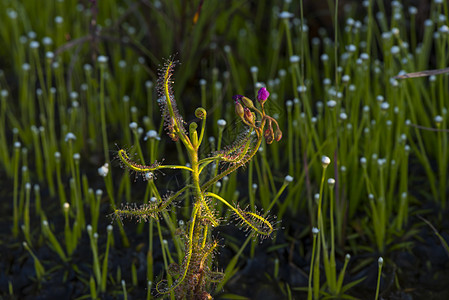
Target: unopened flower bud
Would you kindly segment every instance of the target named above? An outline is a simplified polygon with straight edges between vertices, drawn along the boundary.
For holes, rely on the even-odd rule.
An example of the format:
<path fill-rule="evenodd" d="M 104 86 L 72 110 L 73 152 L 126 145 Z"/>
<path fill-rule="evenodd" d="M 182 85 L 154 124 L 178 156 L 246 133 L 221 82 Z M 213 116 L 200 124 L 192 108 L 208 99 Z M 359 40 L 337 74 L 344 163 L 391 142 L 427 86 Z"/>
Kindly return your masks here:
<path fill-rule="evenodd" d="M 275 139 L 278 143 L 282 138 L 282 131 L 278 128 L 277 127 L 274 133 Z"/>
<path fill-rule="evenodd" d="M 241 100 L 245 106 L 251 109 L 254 109 L 255 108 L 252 100 L 244 96 L 241 99 Z"/>
<path fill-rule="evenodd" d="M 271 128 L 264 130 L 264 134 L 265 140 L 267 144 L 271 144 L 272 143 L 274 139 L 274 136 L 273 129 Z"/>
<path fill-rule="evenodd" d="M 244 109 L 242 105 L 238 102 L 236 100 L 235 105 L 235 111 L 237 115 L 241 118 L 243 118 L 244 114 Z"/>
<path fill-rule="evenodd" d="M 254 125 L 254 118 L 255 120 L 253 113 L 248 109 L 250 108 L 245 107 L 244 110 L 244 117 L 246 121 L 253 125 Z"/>
<path fill-rule="evenodd" d="M 266 101 L 270 94 L 265 87 L 263 87 L 259 89 L 257 99 L 261 105 Z"/>
<path fill-rule="evenodd" d="M 266 141 L 267 144 L 271 144 L 273 142 L 274 138 L 274 134 L 272 126 L 272 122 L 269 118 L 267 121 L 267 128 L 264 132 L 264 137 Z"/>

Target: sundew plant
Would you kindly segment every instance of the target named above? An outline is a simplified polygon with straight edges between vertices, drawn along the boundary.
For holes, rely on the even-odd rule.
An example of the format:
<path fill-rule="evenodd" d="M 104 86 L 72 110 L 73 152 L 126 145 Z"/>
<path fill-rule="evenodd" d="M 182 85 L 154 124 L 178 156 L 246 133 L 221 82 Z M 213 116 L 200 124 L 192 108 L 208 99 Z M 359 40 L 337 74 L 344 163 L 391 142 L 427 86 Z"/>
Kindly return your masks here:
<path fill-rule="evenodd" d="M 219 244 L 212 234 L 212 229 L 220 225 L 221 220 L 213 202 L 220 202 L 233 212 L 233 217 L 239 225 L 244 226 L 255 239 L 269 237 L 273 232 L 275 224 L 265 216 L 240 207 L 239 203 L 233 204 L 210 190 L 217 182 L 248 163 L 258 151 L 264 138 L 267 144 L 280 141 L 282 137 L 282 133 L 276 120 L 265 112 L 264 104 L 270 95 L 264 86 L 258 91 L 257 102 L 260 108 L 256 108 L 253 100 L 241 95 L 234 96 L 235 112 L 246 126 L 243 131 L 232 144 L 201 158 L 199 152 L 206 128 L 207 111 L 201 107 L 196 109 L 195 116 L 201 120 L 201 128 L 198 133 L 198 123 L 190 122 L 188 129 L 185 128 L 185 122 L 179 113 L 173 91 L 173 73 L 177 61 L 168 60 L 159 72 L 158 87 L 158 101 L 164 121 L 164 127 L 169 137 L 175 142 L 181 142 L 187 150 L 189 161 L 188 166 L 162 164 L 157 162 L 147 166 L 135 163 L 129 157 L 125 150 L 121 149 L 117 152 L 122 166 L 150 181 L 151 186 L 156 197 L 149 203 L 138 206 L 128 204 L 120 209 L 115 209 L 114 214 L 119 218 L 128 217 L 146 221 L 151 218 L 157 221 L 170 210 L 172 206 L 178 202 L 178 198 L 190 190 L 193 198 L 193 207 L 189 221 L 176 229 L 184 242 L 182 262 L 169 264 L 167 271 L 175 278 L 173 282 L 163 280 L 156 284 L 156 293 L 165 294 L 174 291 L 177 299 L 210 299 L 210 284 L 220 282 L 224 277 L 224 273 L 211 269 L 211 261 Z M 184 170 L 190 173 L 191 179 L 189 184 L 175 192 L 167 194 L 161 197 L 154 184 L 154 172 L 164 169 L 175 169 Z M 208 178 L 204 175 L 211 166 L 220 170 Z"/>
<path fill-rule="evenodd" d="M 90 1 L 59 0 L 35 1 L 0 0 L 0 299 L 58 298 L 63 299 L 153 299 L 157 297 L 281 299 L 393 299 L 397 298 L 448 299 L 447 268 L 449 261 L 448 184 L 449 146 L 448 108 L 449 90 L 449 2 L 440 0 L 417 1 L 347 0 L 324 1 L 282 0 L 259 1 L 145 0 Z M 179 61 L 161 60 L 174 54 Z"/>

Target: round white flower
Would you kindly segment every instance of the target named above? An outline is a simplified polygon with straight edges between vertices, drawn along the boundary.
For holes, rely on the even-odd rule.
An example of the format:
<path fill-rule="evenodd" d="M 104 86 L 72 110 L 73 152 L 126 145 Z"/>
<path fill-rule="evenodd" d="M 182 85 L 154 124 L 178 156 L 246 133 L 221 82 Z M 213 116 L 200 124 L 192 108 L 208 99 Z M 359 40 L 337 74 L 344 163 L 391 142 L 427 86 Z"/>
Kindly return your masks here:
<path fill-rule="evenodd" d="M 109 169 L 109 165 L 110 164 L 106 163 L 104 165 L 99 168 L 98 169 L 98 173 L 100 176 L 105 177 L 108 175 Z"/>
<path fill-rule="evenodd" d="M 71 141 L 74 140 L 72 141 L 76 140 L 76 136 L 71 132 L 70 132 L 66 134 L 65 138 L 65 142 Z"/>
<path fill-rule="evenodd" d="M 288 183 L 292 182 L 294 178 L 292 176 L 288 175 L 286 176 L 285 176 L 284 180 L 287 184 Z"/>
<path fill-rule="evenodd" d="M 337 104 L 338 103 L 334 100 L 331 100 L 327 101 L 327 106 L 330 108 L 334 108 Z"/>
<path fill-rule="evenodd" d="M 222 119 L 220 119 L 217 121 L 217 125 L 222 128 L 223 128 L 225 127 L 227 123 L 226 120 Z"/>
<path fill-rule="evenodd" d="M 145 141 L 149 139 L 153 139 L 160 140 L 160 136 L 159 138 L 157 131 L 153 130 L 148 130 L 144 138 Z"/>
<path fill-rule="evenodd" d="M 39 42 L 35 41 L 31 41 L 30 43 L 30 47 L 31 49 L 35 49 L 39 48 Z"/>
<path fill-rule="evenodd" d="M 300 57 L 297 55 L 292 55 L 290 58 L 290 63 L 298 63 L 300 61 Z"/>
<path fill-rule="evenodd" d="M 323 167 L 325 168 L 329 165 L 331 161 L 329 157 L 327 156 L 322 156 L 321 162 Z"/>
<path fill-rule="evenodd" d="M 103 55 L 99 55 L 101 56 L 98 56 L 97 60 L 100 64 L 104 64 L 108 62 L 108 57 Z"/>
<path fill-rule="evenodd" d="M 279 14 L 279 18 L 282 19 L 286 19 L 293 18 L 294 16 L 294 14 L 290 12 L 284 11 L 280 13 Z"/>

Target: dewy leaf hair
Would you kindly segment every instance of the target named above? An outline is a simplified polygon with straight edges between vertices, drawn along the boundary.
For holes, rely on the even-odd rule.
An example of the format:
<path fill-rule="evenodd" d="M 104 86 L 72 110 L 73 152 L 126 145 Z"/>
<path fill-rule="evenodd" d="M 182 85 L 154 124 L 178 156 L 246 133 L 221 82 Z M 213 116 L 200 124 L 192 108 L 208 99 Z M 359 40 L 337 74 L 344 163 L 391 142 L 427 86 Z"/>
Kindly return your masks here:
<path fill-rule="evenodd" d="M 157 85 L 158 97 L 159 95 L 158 103 L 160 107 L 161 112 L 164 119 L 164 126 L 170 138 L 174 141 L 178 141 L 179 137 L 178 132 L 186 134 L 186 130 L 184 127 L 184 122 L 182 117 L 179 113 L 176 103 L 173 91 L 173 77 L 172 79 L 174 68 L 178 62 L 170 59 L 165 62 L 163 67 L 159 69 Z"/>

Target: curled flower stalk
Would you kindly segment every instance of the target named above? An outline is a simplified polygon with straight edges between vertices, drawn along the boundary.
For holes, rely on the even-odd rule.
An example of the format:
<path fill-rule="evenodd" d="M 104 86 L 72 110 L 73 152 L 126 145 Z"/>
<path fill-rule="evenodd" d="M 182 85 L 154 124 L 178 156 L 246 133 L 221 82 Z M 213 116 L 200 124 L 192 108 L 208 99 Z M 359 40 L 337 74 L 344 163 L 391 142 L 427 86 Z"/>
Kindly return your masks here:
<path fill-rule="evenodd" d="M 200 107 L 195 112 L 195 116 L 200 119 L 201 127 L 195 122 L 190 123 L 188 130 L 184 127 L 185 123 L 178 111 L 172 88 L 173 81 L 172 76 L 176 62 L 168 60 L 159 72 L 158 88 L 159 96 L 159 104 L 165 128 L 169 137 L 176 142 L 180 141 L 186 148 L 190 162 L 189 167 L 180 165 L 166 165 L 156 161 L 150 165 L 144 165 L 136 163 L 130 158 L 125 150 L 120 149 L 117 156 L 123 167 L 151 181 L 155 180 L 153 172 L 164 169 L 177 169 L 189 172 L 191 177 L 190 184 L 167 196 L 158 198 L 155 202 L 139 206 L 127 205 L 114 211 L 114 215 L 121 220 L 126 217 L 135 218 L 139 221 L 146 221 L 151 218 L 158 219 L 160 215 L 167 211 L 172 203 L 189 190 L 194 200 L 189 222 L 186 228 L 178 228 L 183 232 L 184 248 L 185 253 L 181 264 L 171 264 L 168 271 L 175 279 L 170 286 L 167 281 L 163 280 L 156 285 L 155 290 L 160 294 L 166 294 L 174 291 L 178 298 L 186 299 L 211 298 L 209 292 L 211 285 L 218 282 L 224 277 L 223 273 L 211 270 L 211 262 L 219 243 L 211 238 L 212 228 L 220 225 L 221 220 L 213 208 L 213 202 L 221 202 L 232 211 L 238 224 L 255 236 L 268 237 L 273 233 L 273 225 L 271 221 L 260 214 L 243 209 L 238 204 L 234 205 L 215 193 L 208 191 L 215 183 L 244 165 L 254 157 L 264 139 L 268 143 L 282 139 L 282 133 L 276 120 L 267 114 L 263 106 L 269 97 L 269 93 L 264 87 L 259 91 L 256 104 L 250 99 L 241 95 L 234 96 L 235 110 L 238 115 L 246 126 L 244 130 L 231 145 L 223 147 L 222 150 L 210 153 L 206 158 L 200 159 L 199 151 L 203 138 L 206 124 L 207 114 L 206 110 Z M 211 162 L 218 162 L 220 171 L 212 175 L 205 171 Z"/>

